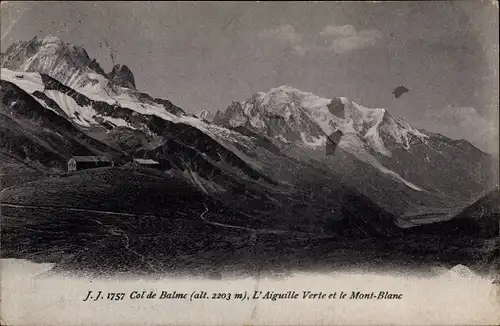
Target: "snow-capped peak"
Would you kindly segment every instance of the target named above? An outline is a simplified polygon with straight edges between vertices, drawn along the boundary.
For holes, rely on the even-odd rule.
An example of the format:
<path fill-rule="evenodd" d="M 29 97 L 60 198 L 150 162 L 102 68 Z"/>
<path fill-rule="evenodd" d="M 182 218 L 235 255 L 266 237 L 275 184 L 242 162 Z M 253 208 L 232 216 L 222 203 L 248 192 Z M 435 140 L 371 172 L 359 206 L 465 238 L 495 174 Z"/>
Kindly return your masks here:
<path fill-rule="evenodd" d="M 41 42 L 42 45 L 45 49 L 50 48 L 58 48 L 62 46 L 63 44 L 63 43 L 59 38 L 49 34 L 49 35 L 44 38 L 43 39 Z"/>
<path fill-rule="evenodd" d="M 315 109 L 325 105 L 328 100 L 320 97 L 314 94 L 309 92 L 305 92 L 287 85 L 282 85 L 282 86 L 275 88 L 270 89 L 268 93 L 260 92 L 256 93 L 253 97 L 256 101 L 260 101 L 262 105 L 268 106 L 270 108 L 274 107 L 271 105 L 284 105 L 293 103 L 298 104 L 304 107 Z"/>
<path fill-rule="evenodd" d="M 73 88 L 82 87 L 93 80 L 88 74 L 97 74 L 104 75 L 104 72 L 95 59 L 91 59 L 86 51 L 83 47 L 66 43 L 54 36 L 49 35 L 42 39 L 35 37 L 28 41 L 20 41 L 12 44 L 2 56 L 1 67 L 13 70 L 18 70 L 28 72 L 37 72 L 46 74 L 66 85 Z"/>
<path fill-rule="evenodd" d="M 218 112 L 213 121 L 230 127 L 247 126 L 274 138 L 316 146 L 324 146 L 325 137 L 340 129 L 344 135 L 357 136 L 363 144 L 382 155 L 391 156 L 392 143 L 409 150 L 412 139 L 424 141 L 428 136 L 412 127 L 401 118 L 393 118 L 385 108 L 367 108 L 344 97 L 336 97 L 332 99 L 324 98 L 309 92 L 305 92 L 287 85 L 283 85 L 265 92 L 256 93 L 244 102 L 234 102 L 224 113 Z"/>
<path fill-rule="evenodd" d="M 413 128 L 401 118 L 393 118 L 385 108 L 368 108 L 342 97 L 326 98 L 285 85 L 270 90 L 266 93 L 262 92 L 256 93 L 244 102 L 233 102 L 225 112 L 217 112 L 213 122 L 232 128 L 242 126 L 284 143 L 294 143 L 299 146 L 311 148 L 324 151 L 327 138 L 336 132 L 341 131 L 339 147 L 375 167 L 382 173 L 386 174 L 413 189 L 420 192 L 421 188 L 403 179 L 400 175 L 381 164 L 375 154 L 391 157 L 394 149 L 401 148 L 406 150 L 410 149 L 412 142 L 425 142 L 429 136 L 420 131 Z"/>
<path fill-rule="evenodd" d="M 166 114 L 181 115 L 185 113 L 167 100 L 153 98 L 144 93 L 138 92 L 135 88 L 135 80 L 132 72 L 127 66 L 116 64 L 110 73 L 106 74 L 96 61 L 90 58 L 87 52 L 83 47 L 67 43 L 54 36 L 50 35 L 42 39 L 35 37 L 28 41 L 20 41 L 12 44 L 1 57 L 1 66 L 11 71 L 31 72 L 46 75 L 92 100 L 123 107 L 142 113 L 162 116 Z M 15 78 L 15 83 L 22 83 L 22 81 Z"/>
<path fill-rule="evenodd" d="M 106 74 L 95 59 L 91 59 L 85 49 L 78 45 L 69 44 L 54 36 L 49 35 L 42 39 L 35 37 L 28 41 L 20 41 L 12 44 L 2 56 L 1 61 L 1 66 L 12 70 L 43 73 L 74 89 L 78 89 L 99 84 L 101 88 L 117 89 L 124 88 L 136 90 L 134 75 L 129 68 L 125 65 L 116 64 L 110 73 Z"/>

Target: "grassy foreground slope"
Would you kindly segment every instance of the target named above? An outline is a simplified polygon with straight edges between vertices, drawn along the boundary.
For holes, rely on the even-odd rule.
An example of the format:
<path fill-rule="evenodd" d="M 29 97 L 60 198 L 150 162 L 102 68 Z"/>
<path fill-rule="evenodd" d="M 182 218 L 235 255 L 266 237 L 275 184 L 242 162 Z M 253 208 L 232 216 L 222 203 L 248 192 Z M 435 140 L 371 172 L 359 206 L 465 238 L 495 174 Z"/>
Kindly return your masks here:
<path fill-rule="evenodd" d="M 189 206 L 202 208 L 204 197 L 201 192 L 188 185 L 168 176 L 161 172 L 150 169 L 120 168 L 100 168 L 89 170 L 80 171 L 68 176 L 59 178 L 47 178 L 24 184 L 6 191 L 1 198 L 1 202 L 35 206 L 45 206 L 68 207 L 136 214 L 162 214 Z"/>
<path fill-rule="evenodd" d="M 212 197 L 182 177 L 155 170 L 139 168 L 103 168 L 83 171 L 64 177 L 43 179 L 7 189 L 0 194 L 2 221 L 2 258 L 23 258 L 41 262 L 56 262 L 56 270 L 67 270 L 99 274 L 106 273 L 200 273 L 225 272 L 244 273 L 260 270 L 278 271 L 358 268 L 367 267 L 373 270 L 376 266 L 392 270 L 429 268 L 438 263 L 449 267 L 461 263 L 484 270 L 483 258 L 489 250 L 488 243 L 471 234 L 455 231 L 446 222 L 417 230 L 399 230 L 391 236 L 379 237 L 374 227 L 385 220 L 379 220 L 367 210 L 370 206 L 357 197 L 344 198 L 348 205 L 341 208 L 343 218 L 333 222 L 330 232 L 321 234 L 287 229 L 280 219 L 288 216 L 251 214 L 244 206 L 224 203 L 224 196 Z M 252 193 L 242 192 L 239 196 L 248 196 Z M 300 216 L 295 220 L 299 223 L 304 217 Z"/>

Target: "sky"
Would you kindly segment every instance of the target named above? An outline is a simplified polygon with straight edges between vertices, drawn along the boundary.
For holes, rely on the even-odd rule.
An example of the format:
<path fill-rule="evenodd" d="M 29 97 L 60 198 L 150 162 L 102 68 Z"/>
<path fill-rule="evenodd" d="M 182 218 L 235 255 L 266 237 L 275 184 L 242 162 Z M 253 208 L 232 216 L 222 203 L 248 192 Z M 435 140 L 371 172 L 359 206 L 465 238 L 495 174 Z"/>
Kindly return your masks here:
<path fill-rule="evenodd" d="M 233 101 L 243 101 L 255 93 L 283 85 L 287 85 L 328 98 L 342 96 L 368 107 L 383 107 L 396 116 L 402 116 L 414 127 L 440 133 L 453 138 L 465 138 L 481 149 L 498 155 L 498 4 L 491 0 L 468 0 L 449 2 L 126 2 L 1 2 L 1 51 L 17 40 L 26 40 L 51 34 L 67 42 L 83 46 L 91 57 L 95 57 L 107 72 L 112 66 L 109 50 L 101 45 L 106 40 L 114 50 L 117 63 L 125 64 L 133 71 L 138 89 L 153 96 L 168 99 L 188 112 L 225 110 Z M 400 84 L 411 90 L 396 100 L 391 93 Z"/>

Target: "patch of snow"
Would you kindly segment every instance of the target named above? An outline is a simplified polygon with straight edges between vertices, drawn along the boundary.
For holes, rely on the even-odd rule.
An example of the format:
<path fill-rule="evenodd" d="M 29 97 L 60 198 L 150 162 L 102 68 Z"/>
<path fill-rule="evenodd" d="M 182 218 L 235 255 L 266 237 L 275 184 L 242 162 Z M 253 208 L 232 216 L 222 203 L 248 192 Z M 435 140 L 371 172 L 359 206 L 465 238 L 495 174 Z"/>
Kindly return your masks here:
<path fill-rule="evenodd" d="M 313 138 L 312 141 L 307 140 L 308 136 L 303 132 L 300 133 L 300 134 L 302 142 L 303 142 L 306 146 L 315 148 L 320 147 L 324 147 L 326 143 L 326 138 L 325 136 L 316 138 L 312 137 Z"/>
<path fill-rule="evenodd" d="M 122 127 L 126 127 L 130 129 L 135 129 L 133 130 L 137 129 L 133 127 L 127 122 L 123 119 L 119 118 L 114 118 L 114 117 L 98 115 L 100 117 L 104 120 L 109 122 L 115 125 L 116 126 Z"/>
<path fill-rule="evenodd" d="M 387 156 L 391 156 L 391 153 L 387 149 L 383 141 L 380 136 L 379 131 L 380 126 L 383 120 L 386 113 L 386 109 L 369 109 L 358 104 L 353 102 L 353 106 L 361 113 L 362 117 L 361 121 L 358 121 L 360 125 L 366 124 L 370 125 L 370 127 L 364 136 L 369 145 L 376 151 L 382 154 Z"/>
<path fill-rule="evenodd" d="M 35 91 L 43 92 L 45 87 L 39 73 L 23 72 L 13 71 L 2 67 L 0 77 L 4 80 L 10 82 L 14 84 L 32 96 Z M 33 96 L 34 99 L 45 108 L 54 112 L 59 115 L 60 113 L 52 108 L 44 101 L 36 96 Z"/>
<path fill-rule="evenodd" d="M 254 145 L 251 137 L 247 136 L 231 130 L 224 127 L 213 124 L 207 124 L 204 126 L 210 133 L 212 135 L 217 139 L 223 139 L 228 140 L 234 143 L 238 143 L 250 147 Z M 194 127 L 198 128 L 195 123 Z M 191 125 L 189 122 L 186 123 Z"/>
<path fill-rule="evenodd" d="M 40 74 L 36 73 L 23 72 L 13 71 L 5 68 L 1 68 L 0 78 L 4 80 L 12 83 L 19 87 L 28 93 L 32 95 L 35 91 L 44 92 L 44 85 L 42 80 Z M 22 76 L 21 78 L 17 76 Z"/>
<path fill-rule="evenodd" d="M 179 121 L 179 117 L 165 110 L 163 106 L 159 104 L 154 104 L 144 103 L 139 101 L 126 93 L 122 93 L 120 94 L 112 95 L 112 99 L 118 104 L 122 107 L 127 108 L 141 114 L 146 115 L 153 115 L 161 118 L 165 120 L 174 122 Z"/>
<path fill-rule="evenodd" d="M 66 114 L 69 117 L 78 124 L 85 127 L 90 127 L 91 124 L 98 124 L 93 117 L 96 115 L 96 111 L 90 106 L 79 106 L 73 98 L 59 91 L 55 90 L 48 90 L 44 92 L 49 98 L 55 101 L 58 105 Z"/>
<path fill-rule="evenodd" d="M 274 137 L 285 143 L 292 143 L 289 141 L 281 135 L 277 135 L 279 136 Z"/>
<path fill-rule="evenodd" d="M 351 119 L 340 119 L 340 118 L 333 123 L 332 122 L 330 127 L 334 126 L 335 128 L 340 130 L 345 134 L 358 134 L 358 132 L 355 128 L 354 123 Z"/>
<path fill-rule="evenodd" d="M 379 170 L 380 171 L 391 176 L 397 180 L 401 182 L 410 188 L 417 191 L 423 191 L 423 189 L 408 181 L 403 178 L 397 173 L 383 166 L 383 165 L 379 163 L 375 165 Z"/>
<path fill-rule="evenodd" d="M 109 82 L 105 77 L 101 75 L 96 73 L 88 72 L 87 75 L 89 79 L 89 82 L 84 84 L 84 85 L 75 89 L 76 90 L 90 99 L 97 101 L 104 102 L 112 105 L 118 102 L 111 96 L 112 92 L 111 88 L 107 86 Z"/>
<path fill-rule="evenodd" d="M 258 113 L 250 117 L 249 121 L 251 125 L 255 128 L 260 129 L 265 127 L 265 123 L 260 119 L 260 114 Z"/>
<path fill-rule="evenodd" d="M 59 115 L 60 115 L 60 112 L 57 111 L 51 107 L 43 100 L 38 98 L 39 97 L 33 96 L 34 99 L 45 108 L 52 111 L 53 112 Z"/>

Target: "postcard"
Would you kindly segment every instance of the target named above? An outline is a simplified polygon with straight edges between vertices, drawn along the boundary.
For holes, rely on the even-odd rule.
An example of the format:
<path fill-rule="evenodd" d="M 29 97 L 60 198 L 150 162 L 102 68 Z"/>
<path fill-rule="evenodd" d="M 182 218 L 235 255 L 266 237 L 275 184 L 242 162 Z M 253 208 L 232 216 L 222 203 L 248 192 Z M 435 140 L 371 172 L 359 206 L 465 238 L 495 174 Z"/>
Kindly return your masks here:
<path fill-rule="evenodd" d="M 500 254 L 498 58 L 498 1 L 329 2 L 86 2 L 1 2 L 0 146 L 1 282 L 0 316 L 2 325 L 107 325 L 498 325 L 500 321 Z"/>

